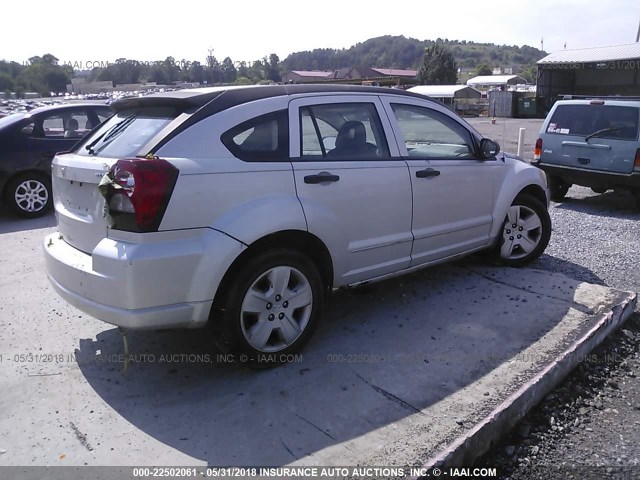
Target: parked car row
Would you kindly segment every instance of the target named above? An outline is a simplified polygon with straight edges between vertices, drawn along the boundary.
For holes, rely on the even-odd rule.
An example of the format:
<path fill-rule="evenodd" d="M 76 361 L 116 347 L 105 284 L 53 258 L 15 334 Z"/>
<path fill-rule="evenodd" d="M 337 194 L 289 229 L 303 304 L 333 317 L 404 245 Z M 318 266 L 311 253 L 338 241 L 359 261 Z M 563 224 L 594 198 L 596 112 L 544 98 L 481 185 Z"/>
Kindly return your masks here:
<path fill-rule="evenodd" d="M 56 155 L 52 165 L 53 195 L 59 230 L 43 239 L 47 273 L 56 291 L 72 305 L 107 323 L 130 329 L 195 328 L 211 325 L 228 347 L 250 355 L 286 354 L 299 350 L 311 335 L 320 318 L 324 298 L 331 290 L 383 279 L 486 250 L 506 265 L 522 266 L 542 255 L 551 235 L 545 174 L 522 160 L 505 153 L 444 106 L 419 95 L 393 89 L 337 85 L 284 85 L 190 90 L 120 100 L 111 104 L 115 114 L 66 153 Z"/>

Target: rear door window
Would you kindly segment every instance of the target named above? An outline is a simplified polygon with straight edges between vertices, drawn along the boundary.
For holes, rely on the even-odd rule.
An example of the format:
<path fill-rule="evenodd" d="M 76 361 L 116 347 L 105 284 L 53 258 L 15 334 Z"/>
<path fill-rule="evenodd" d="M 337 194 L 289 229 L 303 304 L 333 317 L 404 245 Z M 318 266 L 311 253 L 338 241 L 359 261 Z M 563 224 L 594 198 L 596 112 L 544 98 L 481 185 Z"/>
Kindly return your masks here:
<path fill-rule="evenodd" d="M 159 107 L 145 107 L 147 108 L 128 109 L 120 111 L 103 124 L 87 138 L 87 140 L 78 146 L 75 153 L 88 156 L 99 156 L 119 158 L 149 153 L 139 151 L 145 145 L 159 132 L 178 116 L 179 112 L 175 108 Z"/>
<path fill-rule="evenodd" d="M 377 110 L 374 103 L 337 103 L 335 104 L 323 104 L 307 106 L 300 109 L 301 137 L 301 150 L 300 155 L 303 160 L 315 160 L 325 158 L 332 160 L 362 160 L 389 159 L 389 150 Z"/>
<path fill-rule="evenodd" d="M 288 160 L 288 146 L 289 142 L 288 131 L 288 115 L 286 109 L 260 116 L 244 122 L 225 132 L 221 137 L 223 143 L 235 157 L 245 161 L 265 161 Z"/>
<path fill-rule="evenodd" d="M 634 107 L 599 105 L 559 105 L 551 118 L 547 127 L 546 133 L 562 135 L 587 136 L 595 134 L 599 138 L 627 140 L 636 140 L 638 137 L 639 109 Z"/>

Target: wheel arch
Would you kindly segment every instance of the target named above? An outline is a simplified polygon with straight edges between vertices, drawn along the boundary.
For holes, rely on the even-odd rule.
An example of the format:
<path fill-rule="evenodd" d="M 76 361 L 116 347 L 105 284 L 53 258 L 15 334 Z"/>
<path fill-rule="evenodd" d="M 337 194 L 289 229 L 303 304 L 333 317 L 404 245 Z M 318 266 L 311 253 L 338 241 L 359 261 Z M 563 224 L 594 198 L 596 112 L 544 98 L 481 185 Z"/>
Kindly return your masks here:
<path fill-rule="evenodd" d="M 543 188 L 538 185 L 533 185 L 533 184 L 525 187 L 518 193 L 514 199 L 522 195 L 528 195 L 533 197 L 540 201 L 544 205 L 548 207 L 548 201 L 546 193 Z"/>
<path fill-rule="evenodd" d="M 309 257 L 314 264 L 318 268 L 323 284 L 327 291 L 330 291 L 333 285 L 333 261 L 326 245 L 317 237 L 309 232 L 297 230 L 285 230 L 264 236 L 251 243 L 233 262 L 224 275 L 216 292 L 211 312 L 221 305 L 221 298 L 235 275 L 248 261 L 261 253 L 275 248 L 295 250 Z"/>

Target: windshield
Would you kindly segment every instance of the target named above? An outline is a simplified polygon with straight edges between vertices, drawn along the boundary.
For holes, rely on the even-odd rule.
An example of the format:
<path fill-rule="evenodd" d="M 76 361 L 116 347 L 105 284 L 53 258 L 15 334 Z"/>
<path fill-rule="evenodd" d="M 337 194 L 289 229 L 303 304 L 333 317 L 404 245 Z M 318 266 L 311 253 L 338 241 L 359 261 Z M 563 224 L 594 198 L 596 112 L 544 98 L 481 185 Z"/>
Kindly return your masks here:
<path fill-rule="evenodd" d="M 559 105 L 552 117 L 547 128 L 547 133 L 566 135 L 584 136 L 590 138 L 594 137 L 627 140 L 634 140 L 638 138 L 639 109 L 632 107 L 605 105 L 592 105 L 579 104 L 575 105 Z"/>
<path fill-rule="evenodd" d="M 172 108 L 160 107 L 147 107 L 123 110 L 119 112 L 99 127 L 86 141 L 81 143 L 76 149 L 76 153 L 85 156 L 121 157 L 143 155 L 149 152 L 141 152 L 140 149 L 152 138 L 178 115 L 178 111 Z"/>

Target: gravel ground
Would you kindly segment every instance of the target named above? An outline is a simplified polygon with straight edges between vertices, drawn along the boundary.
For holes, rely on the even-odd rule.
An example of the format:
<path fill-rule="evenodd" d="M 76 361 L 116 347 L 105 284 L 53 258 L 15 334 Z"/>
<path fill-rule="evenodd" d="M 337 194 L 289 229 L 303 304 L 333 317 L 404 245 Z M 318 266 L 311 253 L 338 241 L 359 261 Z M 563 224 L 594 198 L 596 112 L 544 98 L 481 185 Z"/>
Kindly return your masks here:
<path fill-rule="evenodd" d="M 501 477 L 514 479 L 599 478 L 640 478 L 640 383 L 637 378 L 640 374 L 640 315 L 637 310 L 627 324 L 593 352 L 565 381 L 538 406 L 505 438 L 477 463 L 481 465 L 500 467 Z M 546 253 L 532 267 L 563 273 L 573 278 L 630 291 L 640 291 L 640 213 L 635 209 L 633 196 L 625 192 L 608 192 L 600 196 L 583 187 L 572 187 L 566 200 L 560 203 L 552 202 L 550 210 L 554 228 L 551 241 Z"/>

